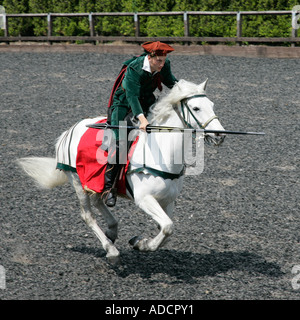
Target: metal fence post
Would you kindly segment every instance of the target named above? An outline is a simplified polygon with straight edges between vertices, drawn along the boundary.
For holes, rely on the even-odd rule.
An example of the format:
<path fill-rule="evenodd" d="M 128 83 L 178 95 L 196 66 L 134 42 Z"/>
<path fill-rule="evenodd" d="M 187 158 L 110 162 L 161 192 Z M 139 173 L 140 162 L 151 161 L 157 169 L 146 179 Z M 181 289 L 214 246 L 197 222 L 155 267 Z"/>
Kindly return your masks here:
<path fill-rule="evenodd" d="M 135 12 L 134 15 L 134 19 L 135 37 L 139 37 L 140 35 L 140 26 L 138 13 Z"/>
<path fill-rule="evenodd" d="M 89 23 L 90 37 L 94 37 L 95 33 L 94 26 L 94 20 L 93 13 L 91 12 L 88 17 L 89 17 Z M 96 41 L 93 41 L 94 44 L 96 44 Z"/>
<path fill-rule="evenodd" d="M 89 22 L 90 36 L 93 37 L 94 37 L 94 32 L 95 34 L 94 29 L 94 22 L 93 13 L 89 13 Z"/>
<path fill-rule="evenodd" d="M 5 29 L 5 27 L 6 15 L 4 7 L 0 5 L 0 29 Z"/>
<path fill-rule="evenodd" d="M 8 17 L 6 15 L 5 9 L 4 7 L 0 5 L 0 16 L 1 20 L 0 29 L 3 29 L 4 31 L 4 37 L 8 37 L 9 36 L 8 27 Z M 6 44 L 9 44 L 9 41 L 7 41 Z"/>
<path fill-rule="evenodd" d="M 9 37 L 8 21 L 8 18 L 5 14 L 5 19 L 4 23 L 5 23 L 4 31 L 4 35 L 5 37 Z M 6 44 L 10 44 L 9 40 L 8 42 L 7 40 Z"/>
<path fill-rule="evenodd" d="M 298 30 L 297 25 L 298 27 L 297 21 L 298 17 L 297 16 L 297 12 L 296 10 L 292 10 L 292 29 L 291 36 L 292 38 L 296 38 L 297 36 L 297 28 Z M 295 43 L 293 41 L 291 44 L 292 47 L 295 47 Z M 300 10 L 300 6 L 299 5 L 299 10 Z M 298 6 L 294 6 L 297 7 L 298 7 Z"/>
<path fill-rule="evenodd" d="M 189 37 L 189 17 L 187 12 L 186 11 L 183 13 L 184 27 L 184 35 L 185 37 Z"/>
<path fill-rule="evenodd" d="M 242 17 L 241 12 L 237 12 L 236 18 L 237 22 L 237 35 L 236 33 L 237 38 L 240 38 L 242 35 Z M 242 43 L 241 41 L 237 41 L 237 45 L 239 45 L 239 47 Z"/>
<path fill-rule="evenodd" d="M 48 13 L 47 17 L 48 31 L 48 37 L 51 37 L 52 35 L 52 18 L 51 13 Z M 52 42 L 49 40 L 48 41 L 48 42 L 51 46 Z"/>

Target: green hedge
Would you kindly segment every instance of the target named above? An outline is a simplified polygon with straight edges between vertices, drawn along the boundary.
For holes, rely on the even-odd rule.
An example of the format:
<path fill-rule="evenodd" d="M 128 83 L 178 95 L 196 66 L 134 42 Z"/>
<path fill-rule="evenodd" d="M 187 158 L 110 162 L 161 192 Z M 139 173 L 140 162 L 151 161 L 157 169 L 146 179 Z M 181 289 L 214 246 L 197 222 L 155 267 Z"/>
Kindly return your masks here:
<path fill-rule="evenodd" d="M 46 13 L 50 12 L 57 13 L 94 12 L 142 12 L 165 11 L 237 11 L 250 10 L 254 11 L 271 10 L 291 10 L 293 6 L 298 4 L 299 0 L 197 0 L 122 0 L 116 1 L 106 0 L 6 0 L 0 0 L 0 5 L 4 6 L 7 13 Z M 291 16 L 262 16 L 243 16 L 242 35 L 248 37 L 286 37 L 291 35 Z M 231 37 L 236 35 L 236 16 L 190 16 L 190 36 L 221 36 Z M 184 28 L 182 16 L 148 17 L 141 16 L 140 21 L 140 31 L 142 36 L 184 36 Z M 95 32 L 99 35 L 109 35 L 116 36 L 120 35 L 131 36 L 135 35 L 133 17 L 97 17 L 95 23 Z M 47 22 L 45 18 L 15 18 L 9 20 L 9 35 L 16 36 L 47 35 Z M 89 24 L 87 18 L 68 18 L 63 17 L 54 19 L 53 28 L 53 35 L 63 35 L 67 36 L 76 35 L 89 35 Z"/>

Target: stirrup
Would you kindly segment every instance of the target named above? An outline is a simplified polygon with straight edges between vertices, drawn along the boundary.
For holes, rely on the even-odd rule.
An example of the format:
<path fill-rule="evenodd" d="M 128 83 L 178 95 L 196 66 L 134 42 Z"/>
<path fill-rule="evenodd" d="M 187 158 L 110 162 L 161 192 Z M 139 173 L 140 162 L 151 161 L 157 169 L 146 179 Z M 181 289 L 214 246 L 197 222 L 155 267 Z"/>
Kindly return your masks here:
<path fill-rule="evenodd" d="M 114 207 L 116 203 L 117 197 L 117 188 L 113 188 L 105 190 L 104 190 L 101 195 L 101 197 L 105 204 L 109 207 Z"/>

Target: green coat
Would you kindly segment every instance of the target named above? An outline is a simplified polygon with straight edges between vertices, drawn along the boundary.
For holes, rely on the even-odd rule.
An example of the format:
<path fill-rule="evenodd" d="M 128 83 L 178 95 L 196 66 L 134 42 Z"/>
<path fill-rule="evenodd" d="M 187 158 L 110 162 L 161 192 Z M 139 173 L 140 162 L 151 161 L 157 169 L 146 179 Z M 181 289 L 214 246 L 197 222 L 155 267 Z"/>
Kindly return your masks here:
<path fill-rule="evenodd" d="M 177 80 L 171 72 L 170 62 L 167 57 L 164 66 L 160 72 L 153 75 L 150 72 L 143 70 L 143 65 L 146 54 L 144 54 L 139 57 L 128 60 L 123 64 L 128 65 L 121 87 L 119 87 L 115 93 L 112 106 L 111 105 L 112 111 L 111 123 L 117 126 L 119 121 L 124 120 L 126 114 L 132 111 L 134 116 L 136 116 L 142 113 L 147 114 L 151 105 L 155 102 L 155 97 L 153 93 L 159 85 L 158 77 L 160 77 L 161 82 L 171 89 Z"/>

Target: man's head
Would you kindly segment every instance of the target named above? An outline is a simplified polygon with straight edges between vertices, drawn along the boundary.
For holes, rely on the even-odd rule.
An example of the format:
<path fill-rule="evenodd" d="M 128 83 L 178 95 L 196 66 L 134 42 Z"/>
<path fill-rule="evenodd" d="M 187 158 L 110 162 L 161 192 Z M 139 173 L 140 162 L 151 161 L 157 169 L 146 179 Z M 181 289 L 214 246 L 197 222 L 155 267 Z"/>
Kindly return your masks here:
<path fill-rule="evenodd" d="M 155 56 L 148 55 L 149 62 L 150 64 L 151 72 L 160 72 L 164 65 L 166 60 L 166 56 L 161 56 L 153 55 Z"/>
<path fill-rule="evenodd" d="M 160 72 L 163 67 L 165 63 L 167 54 L 175 50 L 172 47 L 167 44 L 158 41 L 154 42 L 147 42 L 141 45 L 148 54 L 148 57 L 152 73 L 153 72 Z"/>

